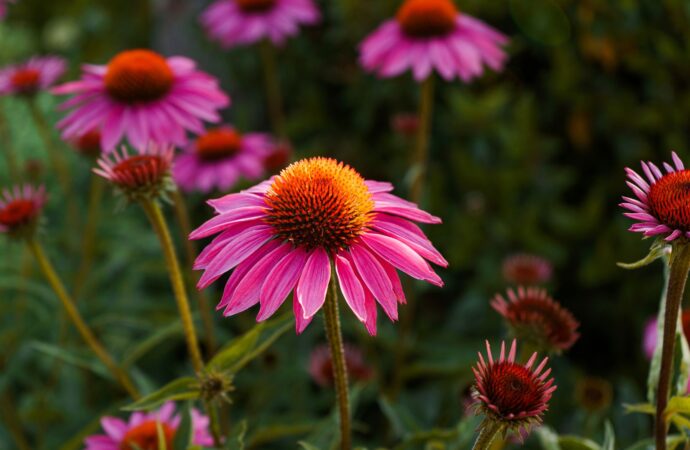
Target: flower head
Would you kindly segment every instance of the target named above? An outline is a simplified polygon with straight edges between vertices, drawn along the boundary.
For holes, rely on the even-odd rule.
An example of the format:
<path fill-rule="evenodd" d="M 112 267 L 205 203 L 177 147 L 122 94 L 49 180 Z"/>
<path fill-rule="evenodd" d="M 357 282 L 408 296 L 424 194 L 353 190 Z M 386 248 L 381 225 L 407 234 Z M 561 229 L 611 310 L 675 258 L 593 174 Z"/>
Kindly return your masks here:
<path fill-rule="evenodd" d="M 85 133 L 72 140 L 72 145 L 81 155 L 92 158 L 97 158 L 102 154 L 101 143 L 101 133 L 99 129 L 93 129 Z"/>
<path fill-rule="evenodd" d="M 32 96 L 43 90 L 50 88 L 66 71 L 67 65 L 64 59 L 56 56 L 46 56 L 44 57 L 34 57 L 25 62 L 15 65 L 6 67 L 0 70 L 0 95 L 13 95 Z"/>
<path fill-rule="evenodd" d="M 503 262 L 502 271 L 505 280 L 510 283 L 520 285 L 535 285 L 548 282 L 551 278 L 553 270 L 550 262 L 544 258 L 534 255 L 523 253 L 519 253 L 506 257 Z"/>
<path fill-rule="evenodd" d="M 522 341 L 526 341 L 545 352 L 560 352 L 569 348 L 576 342 L 579 337 L 577 330 L 579 324 L 568 310 L 564 308 L 550 297 L 545 290 L 537 288 L 528 288 L 518 287 L 517 292 L 512 289 L 507 290 L 508 301 L 498 293 L 491 302 L 491 306 L 505 318 L 513 335 Z"/>
<path fill-rule="evenodd" d="M 673 165 L 667 163 L 663 163 L 664 173 L 653 162 L 641 162 L 643 176 L 629 168 L 625 168 L 628 179 L 627 183 L 634 193 L 635 198 L 624 196 L 620 206 L 629 211 L 624 215 L 638 222 L 630 226 L 630 231 L 643 233 L 646 237 L 659 235 L 664 237 L 666 241 L 670 242 L 680 238 L 690 238 L 690 192 L 687 188 L 690 183 L 690 170 L 685 170 L 682 162 L 676 153 L 672 152 Z"/>
<path fill-rule="evenodd" d="M 364 68 L 382 77 L 395 77 L 410 69 L 417 81 L 425 80 L 435 69 L 446 81 L 458 77 L 466 82 L 483 74 L 485 64 L 494 70 L 501 70 L 506 60 L 506 53 L 500 48 L 508 42 L 507 37 L 481 21 L 458 11 L 451 0 L 405 0 L 399 10 L 395 18 L 385 22 L 360 45 L 360 61 Z"/>
<path fill-rule="evenodd" d="M 277 174 L 289 164 L 293 153 L 293 150 L 289 143 L 285 142 L 280 142 L 275 145 L 270 153 L 264 157 L 263 164 L 265 173 L 272 175 Z"/>
<path fill-rule="evenodd" d="M 393 187 L 388 183 L 365 180 L 351 167 L 332 159 L 317 157 L 296 162 L 284 169 L 280 174 L 245 191 L 208 201 L 218 214 L 192 233 L 190 239 L 200 239 L 220 233 L 203 251 L 196 260 L 195 268 L 206 270 L 197 285 L 201 290 L 234 268 L 218 306 L 226 316 L 239 313 L 259 303 L 258 321 L 264 321 L 275 312 L 294 288 L 293 304 L 298 332 L 302 332 L 323 305 L 330 280 L 332 263 L 346 303 L 371 334 L 376 334 L 377 301 L 391 320 L 398 320 L 397 304 L 406 302 L 396 268 L 415 278 L 440 286 L 444 284 L 424 259 L 444 267 L 448 264 L 413 221 L 440 224 L 440 219 L 418 209 L 416 205 L 389 194 Z"/>
<path fill-rule="evenodd" d="M 105 152 L 111 152 L 125 136 L 135 148 L 142 148 L 151 141 L 161 144 L 183 145 L 187 142 L 186 131 L 203 133 L 203 121 L 218 122 L 220 117 L 217 111 L 229 104 L 229 98 L 220 89 L 216 79 L 196 69 L 195 61 L 182 57 L 165 58 L 154 51 L 140 49 L 120 52 L 106 66 L 84 65 L 83 79 L 56 87 L 53 91 L 58 94 L 75 94 L 75 96 L 61 105 L 61 109 L 73 109 L 58 125 L 66 140 L 77 138 L 87 131 L 97 128 L 101 130 L 101 146 Z"/>
<path fill-rule="evenodd" d="M 175 404 L 167 401 L 158 411 L 150 413 L 134 412 L 127 421 L 114 417 L 102 417 L 101 424 L 105 434 L 92 435 L 85 439 L 86 450 L 157 450 L 159 440 L 158 429 L 162 429 L 167 448 L 172 449 L 175 436 L 181 421 L 180 415 L 175 413 Z M 209 419 L 193 408 L 191 412 L 192 426 L 192 443 L 198 446 L 213 446 L 213 439 L 209 432 Z"/>
<path fill-rule="evenodd" d="M 37 188 L 29 185 L 20 186 L 16 185 L 11 189 L 4 189 L 0 195 L 0 233 L 6 233 L 10 235 L 23 236 L 32 234 L 35 228 L 46 200 L 45 188 L 41 186 Z"/>
<path fill-rule="evenodd" d="M 333 371 L 332 358 L 329 347 L 325 345 L 321 345 L 314 349 L 311 354 L 309 364 L 309 372 L 314 381 L 321 386 L 324 387 L 333 385 Z M 344 349 L 347 370 L 349 379 L 357 381 L 366 381 L 372 378 L 373 374 L 372 370 L 365 362 L 362 353 L 358 348 L 351 345 L 345 344 Z"/>
<path fill-rule="evenodd" d="M 241 45 L 247 45 L 267 39 L 278 45 L 283 44 L 287 38 L 296 35 L 301 25 L 310 25 L 320 22 L 320 12 L 312 0 L 217 0 L 202 13 L 201 21 L 207 32 L 212 39 L 219 41 L 223 47 L 229 48 Z"/>
<path fill-rule="evenodd" d="M 608 408 L 611 404 L 613 396 L 613 389 L 611 383 L 604 378 L 588 376 L 580 379 L 576 384 L 575 395 L 576 400 L 582 408 L 591 413 L 599 412 Z"/>
<path fill-rule="evenodd" d="M 166 195 L 173 187 L 170 174 L 174 152 L 173 147 L 151 144 L 131 155 L 125 146 L 109 155 L 104 155 L 97 160 L 98 167 L 94 169 L 94 173 L 108 180 L 123 192 L 130 201 L 135 201 L 145 198 L 153 199 Z"/>
<path fill-rule="evenodd" d="M 515 362 L 516 350 L 516 343 L 514 339 L 507 356 L 505 342 L 501 342 L 501 350 L 498 360 L 493 359 L 490 344 L 486 340 L 486 346 L 488 361 L 479 353 L 479 361 L 476 368 L 472 369 L 475 376 L 475 396 L 478 414 L 485 414 L 488 419 L 498 422 L 507 430 L 511 430 L 522 435 L 528 433 L 531 427 L 542 422 L 542 417 L 547 408 L 552 395 L 556 389 L 553 378 L 547 379 L 552 369 L 545 369 L 549 358 L 544 358 L 536 368 L 533 367 L 537 359 L 538 354 L 534 353 L 525 365 Z"/>
<path fill-rule="evenodd" d="M 226 191 L 233 187 L 241 178 L 255 180 L 263 174 L 263 162 L 265 157 L 270 154 L 274 144 L 269 136 L 261 133 L 252 133 L 242 134 L 230 126 L 223 126 L 217 128 L 209 129 L 186 148 L 185 152 L 176 157 L 175 161 L 174 178 L 178 185 L 186 191 L 198 190 L 207 193 L 214 189 L 222 191 Z"/>

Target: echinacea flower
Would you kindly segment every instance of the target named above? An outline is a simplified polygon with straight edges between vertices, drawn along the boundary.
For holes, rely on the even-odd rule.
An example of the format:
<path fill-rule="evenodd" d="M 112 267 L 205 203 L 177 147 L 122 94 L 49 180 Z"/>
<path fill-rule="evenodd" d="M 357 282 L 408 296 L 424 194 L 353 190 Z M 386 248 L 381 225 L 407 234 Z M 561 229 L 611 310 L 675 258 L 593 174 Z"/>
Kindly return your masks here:
<path fill-rule="evenodd" d="M 130 154 L 126 147 L 107 155 L 103 155 L 97 160 L 98 167 L 92 170 L 98 175 L 106 179 L 122 191 L 131 202 L 145 198 L 152 199 L 163 196 L 173 188 L 170 172 L 174 155 L 174 149 L 170 146 L 150 143 L 147 147 L 137 150 L 134 154 Z"/>
<path fill-rule="evenodd" d="M 21 186 L 17 185 L 10 189 L 4 189 L 0 195 L 0 233 L 6 233 L 10 235 L 22 236 L 32 233 L 34 229 L 47 198 L 44 186 L 34 187 L 30 185 Z"/>
<path fill-rule="evenodd" d="M 0 0 L 0 20 L 5 18 L 7 11 L 7 5 L 11 3 L 13 3 L 17 0 Z"/>
<path fill-rule="evenodd" d="M 315 382 L 323 387 L 332 386 L 334 381 L 333 370 L 333 362 L 329 347 L 325 345 L 321 345 L 314 349 L 310 355 L 309 368 L 309 373 Z M 362 352 L 357 348 L 351 345 L 345 344 L 344 351 L 347 371 L 349 379 L 357 381 L 366 381 L 372 378 L 373 374 L 373 370 L 365 363 Z"/>
<path fill-rule="evenodd" d="M 85 439 L 86 450 L 157 450 L 159 446 L 159 428 L 162 429 L 167 449 L 172 449 L 175 436 L 181 422 L 181 416 L 175 413 L 175 405 L 171 402 L 167 402 L 157 411 L 150 413 L 134 412 L 127 421 L 114 417 L 103 417 L 100 422 L 105 434 L 92 435 Z M 197 446 L 212 446 L 214 442 L 209 430 L 209 419 L 195 409 L 191 409 L 192 434 L 192 443 Z"/>
<path fill-rule="evenodd" d="M 25 62 L 3 68 L 0 72 L 0 95 L 11 95 L 32 96 L 43 90 L 47 89 L 54 85 L 65 72 L 67 68 L 67 64 L 63 58 L 55 56 L 45 56 L 41 57 L 34 57 Z"/>
<path fill-rule="evenodd" d="M 502 269 L 503 277 L 507 282 L 518 285 L 536 285 L 548 282 L 551 278 L 553 270 L 550 262 L 544 258 L 536 255 L 522 253 L 518 253 L 505 258 L 503 262 Z"/>
<path fill-rule="evenodd" d="M 579 337 L 577 330 L 579 324 L 570 312 L 550 297 L 544 289 L 519 287 L 516 292 L 512 289 L 507 290 L 508 301 L 498 293 L 491 302 L 491 306 L 506 319 L 513 336 L 522 341 L 529 343 L 542 351 L 559 353 L 570 348 Z"/>
<path fill-rule="evenodd" d="M 64 110 L 73 109 L 58 125 L 65 140 L 70 140 L 96 127 L 101 130 L 101 146 L 106 153 L 112 151 L 125 136 L 133 147 L 142 148 L 151 141 L 161 144 L 183 145 L 187 142 L 186 131 L 203 133 L 203 121 L 214 123 L 220 121 L 218 110 L 229 105 L 229 97 L 220 90 L 216 79 L 205 73 L 197 70 L 195 62 L 186 57 L 175 57 L 165 58 L 152 50 L 139 49 L 120 52 L 106 65 L 83 65 L 83 79 L 57 86 L 52 92 L 59 94 L 76 94 L 60 106 Z"/>
<path fill-rule="evenodd" d="M 102 151 L 101 146 L 101 134 L 99 129 L 93 129 L 85 133 L 72 140 L 72 146 L 77 152 L 86 157 L 95 158 L 101 155 Z"/>
<path fill-rule="evenodd" d="M 475 397 L 477 414 L 484 414 L 488 420 L 500 425 L 503 430 L 516 432 L 523 436 L 527 434 L 532 426 L 540 424 L 543 419 L 543 414 L 547 411 L 552 394 L 556 389 L 553 378 L 548 378 L 552 369 L 545 369 L 549 358 L 544 358 L 538 366 L 534 367 L 537 357 L 536 351 L 524 365 L 515 361 L 516 353 L 516 341 L 513 340 L 507 356 L 505 342 L 501 342 L 501 350 L 498 360 L 493 359 L 490 343 L 486 341 L 487 360 L 479 353 L 479 361 L 476 368 L 472 368 L 475 378 Z"/>
<path fill-rule="evenodd" d="M 611 404 L 613 396 L 613 388 L 611 383 L 606 379 L 598 377 L 586 376 L 577 381 L 575 392 L 575 398 L 578 404 L 585 410 L 591 413 L 599 412 L 607 409 Z"/>
<path fill-rule="evenodd" d="M 333 159 L 318 157 L 299 161 L 289 166 L 278 175 L 245 191 L 208 201 L 218 214 L 189 235 L 191 239 L 200 239 L 219 234 L 196 259 L 195 268 L 204 270 L 197 287 L 206 288 L 225 273 L 233 269 L 217 309 L 223 309 L 226 316 L 237 314 L 259 303 L 258 321 L 264 321 L 276 312 L 294 288 L 293 303 L 297 332 L 301 334 L 324 303 L 334 263 L 335 275 L 347 304 L 372 335 L 376 333 L 377 301 L 391 320 L 398 319 L 397 304 L 406 302 L 396 268 L 415 278 L 440 286 L 443 282 L 424 259 L 446 268 L 447 262 L 412 221 L 436 224 L 442 220 L 419 209 L 416 205 L 391 194 L 393 186 L 386 182 L 367 181 L 352 168 Z"/>
<path fill-rule="evenodd" d="M 274 145 L 270 136 L 260 133 L 249 133 L 243 134 L 228 125 L 209 129 L 186 147 L 185 151 L 175 158 L 174 177 L 179 187 L 186 191 L 196 190 L 207 193 L 214 189 L 222 191 L 226 191 L 233 187 L 240 179 L 255 180 L 263 174 L 263 166 L 264 158 L 270 154 Z"/>
<path fill-rule="evenodd" d="M 690 238 L 690 192 L 686 189 L 690 178 L 690 170 L 685 169 L 683 163 L 676 153 L 672 152 L 673 165 L 667 163 L 663 164 L 664 172 L 652 162 L 641 162 L 644 177 L 628 167 L 626 171 L 628 179 L 627 183 L 634 193 L 635 198 L 624 196 L 620 206 L 629 211 L 624 215 L 638 222 L 630 226 L 630 231 L 643 233 L 645 237 L 656 236 L 663 236 L 665 241 L 670 242 L 680 238 Z"/>
<path fill-rule="evenodd" d="M 283 141 L 274 146 L 271 152 L 265 156 L 263 162 L 264 172 L 269 175 L 273 175 L 278 173 L 288 165 L 291 159 L 293 152 L 293 150 L 289 143 Z"/>
<path fill-rule="evenodd" d="M 435 70 L 445 79 L 450 80 L 457 77 L 467 82 L 483 73 L 485 65 L 497 71 L 502 70 L 507 56 L 501 47 L 509 41 L 503 34 L 481 21 L 464 13 L 460 13 L 451 0 L 405 0 L 394 18 L 385 22 L 360 45 L 360 61 L 363 67 L 381 77 L 395 77 L 408 70 L 412 70 L 415 80 L 422 82 Z"/>
<path fill-rule="evenodd" d="M 230 48 L 241 45 L 248 45 L 266 39 L 277 45 L 283 44 L 288 38 L 297 34 L 301 25 L 311 25 L 317 23 L 320 19 L 320 12 L 312 0 L 218 0 L 212 4 L 202 13 L 201 21 L 207 32 L 212 39 L 219 41 L 223 47 Z"/>

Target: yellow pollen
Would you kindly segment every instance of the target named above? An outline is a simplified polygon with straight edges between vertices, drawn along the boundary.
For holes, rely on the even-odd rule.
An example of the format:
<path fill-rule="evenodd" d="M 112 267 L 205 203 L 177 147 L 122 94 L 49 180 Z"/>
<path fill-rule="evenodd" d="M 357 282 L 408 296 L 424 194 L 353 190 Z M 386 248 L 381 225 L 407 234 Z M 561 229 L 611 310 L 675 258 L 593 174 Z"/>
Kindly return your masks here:
<path fill-rule="evenodd" d="M 317 157 L 296 162 L 284 169 L 276 178 L 266 194 L 265 201 L 268 208 L 266 221 L 274 228 L 275 235 L 305 249 L 322 248 L 332 253 L 347 247 L 364 232 L 372 217 L 374 202 L 362 176 L 351 167 L 333 159 Z"/>

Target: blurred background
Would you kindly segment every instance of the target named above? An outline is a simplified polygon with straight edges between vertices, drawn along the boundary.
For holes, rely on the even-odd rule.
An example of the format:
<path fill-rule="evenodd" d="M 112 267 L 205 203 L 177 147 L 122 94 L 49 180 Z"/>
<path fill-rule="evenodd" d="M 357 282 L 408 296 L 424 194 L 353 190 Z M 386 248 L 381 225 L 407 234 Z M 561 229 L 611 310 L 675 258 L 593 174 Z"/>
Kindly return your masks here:
<path fill-rule="evenodd" d="M 376 377 L 356 389 L 356 441 L 371 448 L 410 442 L 408 448 L 428 448 L 413 439 L 422 430 L 453 428 L 463 416 L 463 396 L 472 379 L 470 369 L 485 338 L 497 343 L 507 332 L 488 301 L 508 286 L 501 269 L 505 257 L 521 251 L 540 255 L 552 263 L 554 276 L 547 289 L 581 321 L 581 338 L 572 349 L 552 362 L 559 387 L 545 422 L 560 433 L 587 436 L 600 443 L 606 419 L 612 422 L 621 448 L 651 434 L 651 419 L 625 413 L 622 404 L 645 401 L 648 364 L 640 348 L 643 325 L 656 310 L 663 278 L 660 262 L 631 273 L 616 266 L 616 261 L 630 262 L 644 257 L 650 244 L 626 230 L 630 224 L 617 205 L 626 191 L 623 167 L 639 168 L 639 160 L 668 161 L 672 149 L 687 161 L 690 101 L 690 3 L 684 0 L 498 0 L 457 0 L 457 7 L 510 35 L 509 60 L 504 73 L 488 73 L 474 84 L 440 83 L 436 93 L 430 170 L 423 208 L 443 218 L 445 224 L 424 229 L 451 264 L 441 272 L 445 289 L 417 285 L 419 300 L 411 321 L 412 354 L 403 368 L 393 366 L 399 325 L 380 320 L 380 336 L 372 340 L 349 312 L 344 312 L 345 339 L 361 348 Z M 322 0 L 323 24 L 305 29 L 277 53 L 289 134 L 297 156 L 328 155 L 347 161 L 367 178 L 394 182 L 398 195 L 407 196 L 412 139 L 395 118 L 416 112 L 419 88 L 408 75 L 384 81 L 364 73 L 357 63 L 357 46 L 364 37 L 397 10 L 398 0 Z M 60 314 L 59 305 L 22 245 L 2 238 L 0 248 L 0 449 L 15 448 L 18 426 L 32 449 L 81 448 L 82 436 L 97 429 L 100 415 L 116 413 L 123 403 Z M 197 19 L 207 0 L 19 0 L 0 27 L 0 65 L 47 53 L 61 54 L 70 60 L 69 80 L 78 77 L 80 63 L 104 64 L 118 51 L 139 46 L 194 58 L 202 69 L 218 77 L 234 101 L 224 118 L 244 130 L 269 131 L 258 51 L 253 46 L 225 52 L 206 38 Z M 117 200 L 109 194 L 103 204 L 96 259 L 79 305 L 92 326 L 120 359 L 130 358 L 139 383 L 152 389 L 190 370 L 157 240 L 138 207 L 117 208 Z M 261 358 L 236 377 L 231 416 L 234 424 L 246 419 L 249 448 L 293 448 L 296 440 L 322 441 L 333 393 L 316 385 L 306 373 L 311 350 L 325 338 L 317 322 L 298 338 L 290 331 Z M 31 179 L 57 186 L 25 104 L 19 99 L 1 98 L 0 105 L 8 119 L 12 140 Z M 68 286 L 76 274 L 78 239 L 59 195 L 50 195 L 42 238 Z M 64 158 L 70 161 L 82 211 L 86 210 L 91 165 L 64 145 Z M 220 341 L 226 341 L 251 326 L 255 310 L 233 318 L 215 317 Z M 188 198 L 195 226 L 211 216 L 200 195 Z M 39 101 L 53 123 L 59 119 L 55 99 L 45 93 Z M 583 386 L 595 386 L 594 395 L 612 390 L 613 401 L 592 402 Z M 388 395 L 387 383 L 397 375 L 405 381 L 398 395 Z M 1 185 L 10 183 L 4 160 L 0 168 Z M 219 297 L 218 284 L 209 292 L 214 303 Z M 526 446 L 539 449 L 536 438 Z"/>

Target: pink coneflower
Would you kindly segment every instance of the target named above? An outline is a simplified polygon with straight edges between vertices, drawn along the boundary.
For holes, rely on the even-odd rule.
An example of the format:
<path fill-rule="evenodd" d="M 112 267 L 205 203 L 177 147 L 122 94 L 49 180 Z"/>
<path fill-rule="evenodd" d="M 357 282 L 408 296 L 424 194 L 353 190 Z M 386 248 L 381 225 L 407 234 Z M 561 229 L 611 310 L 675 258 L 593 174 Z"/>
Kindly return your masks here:
<path fill-rule="evenodd" d="M 373 336 L 376 332 L 377 301 L 391 320 L 398 320 L 397 304 L 406 302 L 396 268 L 415 278 L 440 286 L 444 284 L 424 259 L 444 267 L 448 264 L 419 228 L 411 222 L 441 223 L 440 219 L 418 209 L 416 205 L 390 194 L 393 188 L 389 183 L 366 181 L 351 167 L 332 159 L 317 157 L 293 163 L 277 176 L 245 191 L 208 202 L 218 214 L 191 234 L 190 239 L 199 239 L 220 233 L 197 258 L 195 268 L 205 270 L 198 284 L 199 289 L 205 288 L 234 267 L 218 307 L 227 316 L 239 313 L 259 303 L 258 321 L 266 320 L 279 308 L 291 291 L 295 291 L 293 304 L 298 334 L 303 331 L 324 303 L 331 274 L 331 264 L 335 263 L 335 273 L 345 300 L 356 316 Z"/>
<path fill-rule="evenodd" d="M 81 154 L 88 157 L 95 158 L 101 155 L 102 151 L 101 146 L 101 134 L 99 129 L 93 129 L 83 134 L 72 141 L 72 145 L 74 149 Z"/>
<path fill-rule="evenodd" d="M 52 91 L 58 94 L 76 94 L 71 99 L 61 105 L 61 109 L 74 109 L 58 125 L 67 141 L 79 136 L 87 130 L 98 128 L 102 131 L 101 145 L 105 152 L 112 151 L 124 136 L 134 147 L 143 148 L 149 141 L 179 145 L 187 143 L 186 131 L 203 132 L 203 121 L 217 122 L 221 119 L 217 111 L 229 105 L 229 98 L 220 90 L 216 79 L 196 69 L 195 61 L 182 57 L 166 58 L 150 50 L 130 50 L 119 53 L 106 65 L 83 65 L 83 79 L 59 86 Z"/>
<path fill-rule="evenodd" d="M 214 189 L 222 191 L 226 191 L 233 187 L 240 179 L 255 180 L 263 174 L 263 162 L 265 157 L 270 154 L 274 145 L 272 140 L 268 135 L 260 133 L 250 133 L 242 134 L 230 126 L 224 126 L 208 130 L 187 147 L 184 153 L 177 156 L 175 160 L 174 177 L 178 185 L 185 191 L 191 191 L 196 190 L 207 193 Z"/>
<path fill-rule="evenodd" d="M 325 345 L 321 345 L 313 350 L 310 357 L 309 368 L 309 372 L 316 383 L 323 387 L 332 386 L 334 381 L 332 358 L 329 347 Z M 357 348 L 351 345 L 345 344 L 344 349 L 347 371 L 349 379 L 357 381 L 365 381 L 370 380 L 373 376 L 373 371 L 365 362 L 361 351 Z"/>
<path fill-rule="evenodd" d="M 16 234 L 20 234 L 26 231 L 32 231 L 39 217 L 47 197 L 43 186 L 35 187 L 28 185 L 20 186 L 16 185 L 11 189 L 4 189 L 0 195 L 0 233 Z"/>
<path fill-rule="evenodd" d="M 101 424 L 105 434 L 93 435 L 85 438 L 86 450 L 157 450 L 159 441 L 158 430 L 162 429 L 167 449 L 173 449 L 174 438 L 181 421 L 180 415 L 175 413 L 175 404 L 167 401 L 158 411 L 150 413 L 134 412 L 127 421 L 114 417 L 102 417 Z M 193 408 L 191 412 L 192 426 L 192 443 L 197 446 L 212 446 L 214 442 L 209 432 L 209 419 Z"/>
<path fill-rule="evenodd" d="M 263 163 L 265 173 L 269 175 L 273 175 L 278 173 L 288 165 L 293 155 L 293 150 L 289 143 L 285 142 L 280 142 L 275 146 L 274 146 L 270 154 L 269 154 L 264 158 Z"/>
<path fill-rule="evenodd" d="M 155 198 L 164 194 L 171 189 L 170 172 L 174 155 L 174 150 L 171 146 L 151 144 L 141 150 L 137 150 L 135 154 L 130 154 L 125 146 L 109 155 L 103 155 L 98 161 L 98 167 L 94 169 L 94 173 L 106 179 L 116 186 L 131 200 L 136 200 L 140 198 Z"/>
<path fill-rule="evenodd" d="M 56 56 L 46 56 L 42 57 L 34 57 L 23 63 L 6 67 L 0 70 L 0 95 L 14 95 L 31 96 L 43 90 L 50 88 L 66 71 L 67 65 L 64 59 Z"/>
<path fill-rule="evenodd" d="M 287 38 L 296 35 L 301 25 L 309 25 L 317 23 L 320 19 L 320 12 L 312 0 L 218 0 L 205 10 L 201 17 L 201 21 L 211 38 L 220 42 L 223 47 L 229 48 L 241 45 L 248 45 L 262 40 L 268 39 L 277 45 L 283 44 Z"/>
<path fill-rule="evenodd" d="M 13 3 L 17 0 L 0 0 L 0 20 L 4 19 L 6 15 L 7 11 L 7 5 L 11 3 Z"/>
<path fill-rule="evenodd" d="M 510 283 L 520 285 L 535 285 L 545 283 L 550 281 L 553 270 L 550 262 L 546 259 L 536 255 L 523 253 L 519 253 L 506 257 L 503 262 L 502 269 L 504 279 Z"/>
<path fill-rule="evenodd" d="M 527 288 L 519 287 L 516 292 L 512 289 L 507 290 L 508 301 L 498 293 L 491 302 L 493 309 L 503 316 L 515 337 L 531 344 L 542 351 L 559 353 L 572 347 L 579 337 L 578 329 L 579 323 L 568 310 L 564 308 L 550 297 L 545 290 L 537 288 Z"/>
<path fill-rule="evenodd" d="M 476 368 L 472 369 L 475 376 L 475 395 L 477 407 L 477 413 L 486 415 L 487 419 L 499 424 L 505 430 L 511 430 L 523 436 L 527 434 L 532 426 L 541 423 L 543 414 L 548 408 L 548 404 L 552 394 L 556 389 L 553 378 L 547 379 L 552 369 L 545 369 L 549 358 L 544 358 L 537 367 L 533 368 L 538 355 L 534 353 L 525 365 L 515 362 L 516 352 L 516 343 L 514 339 L 506 358 L 506 351 L 505 342 L 501 342 L 501 350 L 499 359 L 494 361 L 489 342 L 486 340 L 486 346 L 488 361 L 479 353 L 479 361 Z"/>
<path fill-rule="evenodd" d="M 690 209 L 688 205 L 690 201 L 690 192 L 686 189 L 690 180 L 690 171 L 685 169 L 682 162 L 676 153 L 672 151 L 673 166 L 667 163 L 662 164 L 667 173 L 663 173 L 653 162 L 642 162 L 641 167 L 646 178 L 629 168 L 625 168 L 628 178 L 627 183 L 637 198 L 623 197 L 624 202 L 619 205 L 628 210 L 624 215 L 638 221 L 630 227 L 630 231 L 639 232 L 647 236 L 653 236 L 660 235 L 665 236 L 665 240 L 670 242 L 682 237 L 690 238 Z"/>
<path fill-rule="evenodd" d="M 657 342 L 657 318 L 652 316 L 645 325 L 643 335 L 643 350 L 647 359 L 651 360 L 654 354 Z M 682 311 L 681 317 L 683 333 L 690 345 L 690 308 Z"/>
<path fill-rule="evenodd" d="M 423 81 L 435 70 L 447 81 L 459 77 L 466 82 L 481 75 L 485 64 L 494 70 L 501 70 L 506 60 L 506 53 L 500 48 L 508 42 L 507 37 L 481 21 L 468 15 L 460 13 L 451 0 L 406 0 L 399 9 L 395 18 L 385 22 L 360 45 L 360 61 L 364 68 L 382 77 L 394 77 L 410 69 L 417 81 Z"/>

